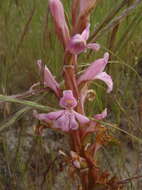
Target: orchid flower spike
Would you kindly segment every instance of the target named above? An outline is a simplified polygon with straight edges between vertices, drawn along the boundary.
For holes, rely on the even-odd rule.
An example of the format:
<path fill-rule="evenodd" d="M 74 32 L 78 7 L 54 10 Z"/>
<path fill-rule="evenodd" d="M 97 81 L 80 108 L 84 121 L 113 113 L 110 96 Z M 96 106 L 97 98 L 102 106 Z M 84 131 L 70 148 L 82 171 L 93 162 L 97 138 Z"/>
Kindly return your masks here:
<path fill-rule="evenodd" d="M 48 66 L 44 66 L 43 70 L 44 68 L 43 76 L 44 74 L 44 84 L 47 88 L 48 87 L 54 91 L 57 96 L 60 96 L 59 82 L 58 84 L 54 77 L 50 71 L 47 67 Z M 40 73 L 42 69 L 42 61 L 40 60 L 37 61 L 37 66 L 38 66 Z"/>
<path fill-rule="evenodd" d="M 88 25 L 81 34 L 75 34 L 70 40 L 66 50 L 73 54 L 78 54 L 84 51 L 88 48 L 95 50 L 93 51 L 98 51 L 100 49 L 100 45 L 96 43 L 91 43 L 87 44 L 87 41 L 89 37 L 90 31 L 90 24 L 88 24 Z"/>
<path fill-rule="evenodd" d="M 63 44 L 65 48 L 70 38 L 69 30 L 67 25 L 64 12 L 64 8 L 60 0 L 49 0 L 49 5 L 50 11 L 52 15 L 55 25 L 55 28 L 58 36 L 62 43 L 63 43 Z"/>
<path fill-rule="evenodd" d="M 77 79 L 78 85 L 79 85 L 83 83 L 89 82 L 97 79 L 101 80 L 106 83 L 106 84 L 108 87 L 107 91 L 108 93 L 112 91 L 113 87 L 113 82 L 111 76 L 109 75 L 105 72 L 102 71 L 105 69 L 105 68 L 108 62 L 109 56 L 109 54 L 107 53 L 105 53 L 103 58 L 99 59 L 92 63 L 91 64 L 85 71 L 78 79 L 78 81 Z"/>
<path fill-rule="evenodd" d="M 36 114 L 35 117 L 40 120 L 42 120 L 46 122 L 51 124 L 53 128 L 56 128 L 61 130 L 67 132 L 71 130 L 77 130 L 79 127 L 79 125 L 83 125 L 89 122 L 89 119 L 85 116 L 80 114 L 73 110 L 77 105 L 77 102 L 73 95 L 72 91 L 70 90 L 67 90 L 63 91 L 63 96 L 60 100 L 60 103 L 59 103 L 62 108 L 64 108 L 64 109 L 54 112 L 40 114 Z"/>

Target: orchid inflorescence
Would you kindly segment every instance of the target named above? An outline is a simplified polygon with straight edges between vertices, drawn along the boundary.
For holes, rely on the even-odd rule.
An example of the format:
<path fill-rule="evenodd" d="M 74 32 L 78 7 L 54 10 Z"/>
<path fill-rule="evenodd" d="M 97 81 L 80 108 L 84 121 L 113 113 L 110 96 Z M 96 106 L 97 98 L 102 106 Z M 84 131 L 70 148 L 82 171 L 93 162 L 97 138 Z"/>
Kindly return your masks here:
<path fill-rule="evenodd" d="M 72 28 L 69 30 L 65 15 L 63 6 L 60 0 L 49 0 L 49 6 L 55 27 L 56 33 L 64 49 L 64 63 L 63 67 L 64 89 L 62 89 L 60 85 L 56 80 L 46 65 L 43 72 L 44 78 L 44 86 L 50 88 L 59 101 L 59 105 L 61 109 L 53 112 L 45 113 L 40 113 L 34 112 L 34 117 L 41 121 L 54 130 L 59 130 L 67 134 L 71 137 L 71 149 L 67 155 L 70 159 L 72 165 L 77 171 L 81 171 L 81 166 L 84 162 L 87 169 L 86 171 L 78 173 L 82 184 L 82 189 L 87 190 L 95 189 L 94 188 L 96 184 L 102 184 L 108 187 L 110 182 L 116 190 L 119 188 L 115 181 L 103 172 L 100 169 L 97 165 L 96 159 L 96 155 L 98 151 L 103 145 L 108 143 L 111 139 L 107 132 L 107 128 L 98 122 L 107 116 L 107 111 L 106 107 L 100 114 L 94 115 L 91 119 L 86 116 L 84 106 L 88 96 L 90 83 L 96 80 L 102 80 L 107 86 L 107 92 L 110 93 L 113 88 L 113 82 L 111 76 L 104 71 L 109 59 L 109 53 L 105 52 L 103 57 L 92 62 L 84 72 L 78 76 L 77 69 L 78 58 L 79 54 L 86 52 L 88 48 L 95 52 L 100 49 L 100 45 L 97 43 L 89 43 L 88 40 L 90 32 L 90 25 L 89 20 L 91 11 L 96 4 L 96 0 L 73 0 L 72 7 Z M 91 134 L 97 135 L 94 143 L 86 141 L 86 137 Z M 41 72 L 43 64 L 41 60 L 37 60 L 38 70 Z"/>

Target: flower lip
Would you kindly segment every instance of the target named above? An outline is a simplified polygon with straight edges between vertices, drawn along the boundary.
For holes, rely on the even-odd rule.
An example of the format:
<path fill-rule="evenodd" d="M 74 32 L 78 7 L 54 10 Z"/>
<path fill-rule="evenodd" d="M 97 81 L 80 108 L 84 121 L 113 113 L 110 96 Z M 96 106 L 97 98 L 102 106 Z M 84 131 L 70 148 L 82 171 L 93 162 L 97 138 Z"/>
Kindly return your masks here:
<path fill-rule="evenodd" d="M 76 99 L 75 99 L 71 90 L 66 90 L 63 92 L 63 96 L 60 100 L 60 106 L 64 108 L 68 108 L 67 109 L 76 107 L 77 103 Z"/>
<path fill-rule="evenodd" d="M 70 107 L 71 106 L 74 104 L 74 100 L 72 99 L 69 99 L 65 100 L 67 105 Z"/>

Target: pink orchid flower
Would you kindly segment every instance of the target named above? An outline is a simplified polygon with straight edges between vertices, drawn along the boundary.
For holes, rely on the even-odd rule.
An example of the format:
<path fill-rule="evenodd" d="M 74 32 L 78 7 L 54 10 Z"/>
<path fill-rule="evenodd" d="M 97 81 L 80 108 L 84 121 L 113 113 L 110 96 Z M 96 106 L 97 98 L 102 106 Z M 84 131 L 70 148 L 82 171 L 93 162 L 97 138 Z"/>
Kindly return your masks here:
<path fill-rule="evenodd" d="M 64 12 L 64 8 L 60 0 L 49 0 L 49 5 L 50 11 L 52 15 L 55 25 L 55 27 L 57 34 L 59 38 L 63 43 L 64 47 L 66 47 L 66 45 L 67 45 L 70 38 L 69 30 L 67 25 Z"/>
<path fill-rule="evenodd" d="M 47 88 L 48 87 L 54 91 L 57 96 L 61 96 L 60 95 L 59 83 L 57 83 L 54 77 L 50 71 L 47 67 L 46 65 L 43 69 L 44 69 L 44 74 L 43 72 L 44 78 L 44 84 Z M 40 60 L 38 60 L 37 63 L 39 70 L 40 72 L 42 68 L 42 61 Z"/>
<path fill-rule="evenodd" d="M 106 84 L 108 87 L 107 91 L 108 93 L 112 91 L 113 87 L 113 82 L 111 76 L 109 75 L 105 72 L 102 71 L 105 69 L 105 68 L 108 62 L 109 56 L 109 54 L 107 53 L 105 53 L 103 58 L 99 59 L 92 63 L 78 79 L 78 81 L 77 79 L 78 85 L 79 85 L 83 83 L 89 82 L 97 79 L 101 80 L 106 83 Z"/>
<path fill-rule="evenodd" d="M 100 49 L 100 45 L 96 43 L 91 43 L 87 44 L 87 41 L 89 37 L 90 31 L 89 32 L 90 28 L 90 24 L 88 24 L 88 25 L 81 34 L 75 34 L 70 40 L 66 50 L 73 54 L 78 54 L 84 51 L 88 48 L 95 50 L 93 51 L 98 51 Z"/>
<path fill-rule="evenodd" d="M 79 128 L 79 124 L 83 125 L 89 122 L 89 119 L 85 116 L 80 114 L 73 110 L 77 105 L 77 102 L 73 95 L 71 90 L 67 90 L 63 91 L 63 96 L 60 100 L 60 106 L 64 108 L 66 108 L 65 109 L 54 112 L 51 112 L 47 114 L 36 114 L 35 117 L 40 120 L 42 120 L 48 123 L 52 123 L 53 128 L 57 128 L 62 130 L 63 131 L 67 132 L 71 130 L 76 130 Z"/>

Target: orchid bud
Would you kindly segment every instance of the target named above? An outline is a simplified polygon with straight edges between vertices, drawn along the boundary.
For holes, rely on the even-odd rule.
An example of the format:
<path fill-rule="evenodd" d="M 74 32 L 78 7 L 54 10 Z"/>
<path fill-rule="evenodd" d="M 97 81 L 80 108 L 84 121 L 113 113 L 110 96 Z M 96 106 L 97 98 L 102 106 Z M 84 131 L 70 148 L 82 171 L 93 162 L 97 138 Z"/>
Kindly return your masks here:
<path fill-rule="evenodd" d="M 79 10 L 79 14 L 76 24 L 74 28 L 74 33 L 81 32 L 85 29 L 90 21 L 90 16 L 91 12 L 95 6 L 97 1 L 95 0 L 80 0 Z"/>
<path fill-rule="evenodd" d="M 49 5 L 50 11 L 52 15 L 55 25 L 55 28 L 58 36 L 62 43 L 63 43 L 63 44 L 65 48 L 68 42 L 70 37 L 69 32 L 69 30 L 65 19 L 64 10 L 63 6 L 60 0 L 49 0 Z"/>
<path fill-rule="evenodd" d="M 47 88 L 48 87 L 54 91 L 57 96 L 61 95 L 60 94 L 59 85 L 50 71 L 47 67 L 48 66 L 44 66 L 43 70 L 44 80 L 44 84 Z M 38 60 L 37 63 L 39 70 L 40 72 L 42 68 L 42 61 L 40 60 Z"/>

